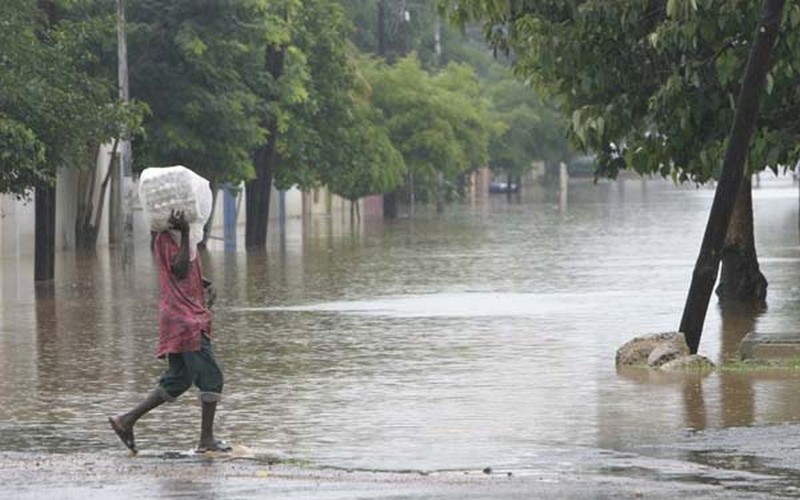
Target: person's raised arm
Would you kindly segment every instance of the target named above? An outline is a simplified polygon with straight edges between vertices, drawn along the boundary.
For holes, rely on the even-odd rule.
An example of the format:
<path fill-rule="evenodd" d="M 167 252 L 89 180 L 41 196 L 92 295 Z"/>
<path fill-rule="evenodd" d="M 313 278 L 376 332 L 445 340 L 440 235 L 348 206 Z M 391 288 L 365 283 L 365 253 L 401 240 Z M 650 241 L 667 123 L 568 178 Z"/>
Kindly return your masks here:
<path fill-rule="evenodd" d="M 189 225 L 185 218 L 183 211 L 172 211 L 169 220 L 169 226 L 173 229 L 180 231 L 181 235 L 181 241 L 179 249 L 173 258 L 171 264 L 171 272 L 179 279 L 184 279 L 188 274 L 189 270 L 190 256 Z"/>

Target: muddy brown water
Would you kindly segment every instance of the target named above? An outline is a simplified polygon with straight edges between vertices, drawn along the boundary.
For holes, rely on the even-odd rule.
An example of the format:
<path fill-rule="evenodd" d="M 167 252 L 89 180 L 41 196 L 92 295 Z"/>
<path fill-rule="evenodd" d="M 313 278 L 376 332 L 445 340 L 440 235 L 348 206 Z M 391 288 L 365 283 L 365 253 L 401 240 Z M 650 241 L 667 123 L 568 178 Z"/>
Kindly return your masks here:
<path fill-rule="evenodd" d="M 556 462 L 560 468 L 604 450 L 658 449 L 689 433 L 800 421 L 799 374 L 718 372 L 703 378 L 658 376 L 639 371 L 618 373 L 613 364 L 616 347 L 638 334 L 676 329 L 713 194 L 712 189 L 677 188 L 666 182 L 634 181 L 571 185 L 567 203 L 539 190 L 509 202 L 502 197 L 450 207 L 444 216 L 422 210 L 412 220 L 364 221 L 357 230 L 335 217 L 289 222 L 283 237 L 274 229 L 267 252 L 225 251 L 219 241 L 203 256 L 204 272 L 218 284 L 214 344 L 226 374 L 226 396 L 218 414 L 218 434 L 230 441 L 325 466 L 394 470 L 494 467 L 539 467 Z M 5 451 L 38 453 L 113 452 L 121 447 L 106 425 L 105 416 L 128 408 L 153 386 L 162 366 L 155 358 L 157 275 L 145 241 L 138 241 L 133 265 L 123 270 L 119 255 L 101 249 L 92 257 L 61 253 L 53 286 L 33 287 L 31 259 L 23 257 L 0 260 L 0 440 Z M 714 301 L 710 308 L 700 351 L 719 363 L 734 355 L 742 336 L 750 330 L 785 331 L 800 329 L 800 250 L 798 246 L 797 187 L 789 178 L 765 179 L 754 193 L 757 243 L 762 269 L 769 281 L 769 309 L 756 319 L 747 314 L 722 314 Z M 184 450 L 192 447 L 199 428 L 199 408 L 193 391 L 145 418 L 136 429 L 141 449 Z"/>

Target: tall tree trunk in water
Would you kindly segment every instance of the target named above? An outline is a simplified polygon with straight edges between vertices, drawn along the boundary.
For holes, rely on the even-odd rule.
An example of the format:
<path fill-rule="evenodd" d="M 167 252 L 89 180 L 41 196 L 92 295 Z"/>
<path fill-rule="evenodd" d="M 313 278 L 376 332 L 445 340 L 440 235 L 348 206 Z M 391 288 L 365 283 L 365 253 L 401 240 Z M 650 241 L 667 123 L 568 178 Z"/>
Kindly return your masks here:
<path fill-rule="evenodd" d="M 88 183 L 79 188 L 79 194 L 82 198 L 79 205 L 76 221 L 76 245 L 79 250 L 93 250 L 96 246 L 101 221 L 103 213 L 107 190 L 113 171 L 119 167 L 114 164 L 120 159 L 117 153 L 120 140 L 116 139 L 113 144 L 112 150 L 109 157 L 109 166 L 99 188 L 98 203 L 95 208 L 94 204 L 96 181 L 96 169 L 92 169 Z"/>
<path fill-rule="evenodd" d="M 278 132 L 277 119 L 273 116 L 268 119 L 265 125 L 269 135 L 267 143 L 256 151 L 254 159 L 256 178 L 246 184 L 246 216 L 245 245 L 249 248 L 266 247 L 272 181 L 280 158 L 277 148 L 277 138 Z M 273 80 L 277 81 L 283 74 L 284 66 L 285 46 L 271 46 L 267 49 L 266 60 L 266 67 Z"/>
<path fill-rule="evenodd" d="M 34 281 L 47 281 L 54 279 L 55 257 L 56 201 L 56 190 L 54 186 L 35 188 L 35 254 Z"/>
<path fill-rule="evenodd" d="M 276 143 L 277 123 L 269 125 L 269 137 L 267 143 L 256 152 L 255 161 L 256 179 L 246 184 L 246 215 L 245 244 L 247 248 L 266 247 L 272 181 L 274 176 L 277 159 Z"/>
<path fill-rule="evenodd" d="M 438 214 L 442 214 L 444 211 L 444 198 L 445 194 L 444 189 L 444 174 L 441 172 L 437 172 L 436 177 L 435 185 L 436 203 L 436 209 Z"/>
<path fill-rule="evenodd" d="M 54 279 L 55 259 L 56 193 L 56 186 L 40 186 L 35 189 L 35 230 L 34 269 L 34 281 L 47 281 Z M 39 26 L 37 30 L 37 37 L 40 42 L 45 42 L 49 30 L 59 22 L 59 14 L 56 4 L 53 0 L 37 0 L 37 7 L 45 14 L 46 24 Z"/>
<path fill-rule="evenodd" d="M 762 306 L 765 302 L 767 291 L 767 280 L 760 271 L 755 246 L 753 226 L 752 195 L 752 185 L 750 177 L 746 176 L 743 180 L 736 199 L 722 252 L 722 265 L 720 279 L 716 292 L 720 302 L 751 303 Z"/>
<path fill-rule="evenodd" d="M 694 270 L 679 329 L 683 333 L 691 353 L 697 353 L 708 305 L 718 273 L 719 263 L 736 197 L 744 175 L 744 165 L 754 126 L 761 92 L 770 66 L 770 58 L 777 36 L 785 0 L 763 0 L 761 16 L 749 56 L 736 106 L 733 123 L 718 185 L 715 194 L 700 251 Z"/>
<path fill-rule="evenodd" d="M 350 219 L 351 229 L 361 222 L 361 218 L 358 198 L 354 200 L 350 200 L 351 205 L 350 206 Z"/>
<path fill-rule="evenodd" d="M 383 194 L 383 208 L 384 218 L 391 219 L 397 218 L 398 213 L 397 206 L 397 196 L 395 191 Z"/>

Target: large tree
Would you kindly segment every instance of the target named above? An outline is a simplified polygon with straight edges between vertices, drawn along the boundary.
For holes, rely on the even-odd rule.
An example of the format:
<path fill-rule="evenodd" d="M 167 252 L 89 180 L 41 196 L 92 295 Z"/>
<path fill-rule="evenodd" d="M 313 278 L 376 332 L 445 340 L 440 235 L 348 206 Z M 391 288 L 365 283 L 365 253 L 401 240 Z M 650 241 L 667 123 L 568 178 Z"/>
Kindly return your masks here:
<path fill-rule="evenodd" d="M 331 166 L 323 175 L 322 180 L 333 192 L 351 202 L 351 217 L 355 216 L 352 210 L 357 210 L 357 201 L 364 196 L 388 192 L 402 185 L 406 168 L 402 156 L 392 143 L 387 130 L 382 126 L 378 111 L 368 103 L 355 107 L 349 126 L 336 129 L 341 138 L 341 144 L 348 144 L 347 149 L 341 148 L 334 152 Z"/>
<path fill-rule="evenodd" d="M 524 1 L 469 0 L 457 2 L 440 2 L 460 23 L 472 19 L 485 19 L 484 32 L 496 49 L 514 54 L 516 72 L 557 98 L 563 112 L 571 118 L 570 135 L 579 146 L 597 153 L 597 175 L 614 177 L 622 169 L 671 177 L 679 182 L 702 182 L 719 177 L 722 157 L 749 48 L 753 20 L 759 16 L 757 3 L 736 1 L 656 0 L 591 2 L 583 0 L 553 1 L 548 0 Z M 795 164 L 800 150 L 800 121 L 790 112 L 800 101 L 796 88 L 798 69 L 794 62 L 800 41 L 800 6 L 792 5 L 782 19 L 782 33 L 767 80 L 767 91 L 748 154 L 748 173 Z M 752 205 L 749 193 L 740 193 L 736 217 L 723 254 L 723 277 L 718 293 L 723 300 L 764 302 L 767 284 L 759 269 L 752 237 Z"/>
<path fill-rule="evenodd" d="M 39 61 L 44 59 L 43 49 L 36 39 L 36 9 L 28 0 L 10 0 L 0 3 L 0 19 L 6 20 L 4 29 L 0 30 L 0 47 L 2 47 L 3 63 L 0 67 L 0 87 L 3 91 L 0 95 L 0 192 L 24 196 L 37 185 L 45 185 L 53 181 L 53 172 L 46 168 L 45 145 L 34 128 L 40 120 L 37 115 L 40 111 L 35 101 L 37 95 L 30 83 L 41 79 Z"/>
<path fill-rule="evenodd" d="M 492 117 L 504 125 L 504 131 L 494 136 L 489 145 L 489 163 L 493 173 L 507 175 L 509 185 L 513 179 L 518 179 L 532 168 L 534 160 L 539 160 L 550 166 L 567 160 L 569 148 L 566 136 L 566 121 L 551 104 L 543 100 L 528 86 L 514 77 L 507 68 L 495 65 L 485 84 L 487 96 L 492 104 Z"/>
<path fill-rule="evenodd" d="M 485 35 L 500 49 L 512 52 L 517 60 L 516 70 L 559 99 L 562 110 L 571 117 L 570 133 L 577 144 L 598 154 L 598 175 L 614 175 L 623 168 L 646 174 L 655 173 L 683 181 L 703 182 L 720 176 L 723 156 L 731 146 L 728 136 L 752 40 L 753 20 L 758 18 L 758 7 L 754 2 L 678 0 L 658 1 L 523 1 L 476 0 L 443 3 L 458 20 L 486 19 Z M 748 172 L 794 164 L 798 153 L 800 123 L 790 110 L 798 106 L 796 54 L 800 43 L 800 6 L 794 5 L 780 19 L 782 35 L 775 49 L 775 62 L 766 76 L 767 94 L 755 124 L 753 146 L 746 149 Z M 739 278 L 757 285 L 740 287 L 757 301 L 764 288 L 753 249 L 736 247 L 749 244 L 753 238 L 730 238 L 724 256 L 738 255 L 754 264 L 732 268 L 752 275 Z M 749 196 L 741 196 L 745 216 L 752 218 Z M 746 231 L 752 224 L 738 224 Z"/>
<path fill-rule="evenodd" d="M 268 141 L 255 152 L 255 177 L 247 186 L 247 207 L 246 246 L 263 247 L 266 243 L 269 216 L 270 190 L 274 182 L 282 190 L 294 185 L 306 188 L 316 185 L 330 169 L 337 148 L 347 148 L 347 144 L 340 144 L 337 128 L 343 126 L 352 106 L 351 93 L 355 84 L 355 74 L 347 52 L 347 21 L 342 7 L 332 0 L 282 0 L 273 2 L 262 2 L 261 19 L 266 34 L 260 62 L 265 69 L 265 79 L 254 88 L 264 103 L 260 116 L 262 126 L 268 131 Z"/>
<path fill-rule="evenodd" d="M 423 200 L 432 196 L 438 174 L 452 182 L 462 172 L 487 164 L 489 138 L 503 127 L 489 117 L 489 102 L 481 94 L 481 89 L 472 69 L 466 65 L 452 64 L 432 76 L 421 67 L 416 57 L 410 55 L 390 67 L 378 59 L 364 65 L 364 73 L 373 90 L 373 103 L 381 112 L 383 121 L 393 144 L 402 154 L 405 164 L 417 181 L 418 191 Z"/>
<path fill-rule="evenodd" d="M 22 0 L 9 0 L 0 4 L 0 19 L 5 20 L 0 36 L 3 57 L 0 66 L 0 148 L 0 191 L 26 197 L 33 189 L 36 203 L 36 241 L 34 279 L 40 282 L 54 277 L 55 247 L 55 181 L 57 168 L 86 168 L 93 164 L 98 147 L 112 137 L 119 137 L 123 130 L 134 130 L 138 111 L 117 102 L 115 82 L 91 70 L 96 56 L 92 49 L 92 34 L 103 21 L 96 19 L 73 19 L 68 16 L 70 3 L 63 5 L 53 0 L 42 0 L 36 3 Z"/>
<path fill-rule="evenodd" d="M 257 150 L 255 158 L 256 178 L 247 185 L 247 218 L 246 245 L 250 247 L 265 246 L 269 213 L 269 191 L 272 184 L 282 190 L 294 185 L 306 190 L 323 182 L 352 201 L 359 195 L 384 192 L 397 186 L 403 167 L 397 160 L 398 156 L 386 139 L 386 131 L 373 121 L 362 79 L 357 70 L 354 51 L 348 40 L 349 24 L 343 8 L 333 0 L 284 0 L 270 3 L 264 11 L 268 24 L 274 32 L 265 45 L 263 63 L 266 69 L 265 83 L 259 91 L 264 103 L 261 123 L 268 131 L 268 141 Z"/>
<path fill-rule="evenodd" d="M 96 246 L 100 222 L 102 218 L 107 191 L 122 180 L 112 174 L 120 171 L 118 162 L 124 141 L 141 132 L 140 122 L 147 111 L 147 106 L 138 101 L 128 102 L 121 101 L 104 109 L 88 106 L 85 111 L 93 114 L 92 118 L 106 130 L 100 135 L 87 137 L 86 157 L 76 165 L 69 165 L 77 168 L 77 211 L 75 223 L 75 241 L 78 250 L 93 250 Z M 60 19 L 58 26 L 63 35 L 71 38 L 69 45 L 74 59 L 79 61 L 81 71 L 95 82 L 102 82 L 103 87 L 96 89 L 105 93 L 108 100 L 118 100 L 118 38 L 116 9 L 107 2 L 99 0 L 84 0 L 79 2 L 61 2 Z M 101 150 L 101 140 L 112 140 L 113 145 L 110 157 L 110 167 L 103 179 L 97 177 L 96 160 Z M 74 90 L 78 91 L 81 84 L 77 82 Z"/>
<path fill-rule="evenodd" d="M 135 143 L 137 168 L 182 164 L 198 172 L 215 184 L 229 181 L 239 182 L 253 175 L 251 151 L 266 141 L 266 133 L 258 121 L 260 98 L 249 86 L 245 72 L 252 57 L 258 49 L 252 34 L 239 26 L 234 2 L 218 1 L 197 2 L 190 0 L 131 0 L 128 11 L 131 95 L 147 103 L 152 111 L 145 121 L 146 134 Z"/>

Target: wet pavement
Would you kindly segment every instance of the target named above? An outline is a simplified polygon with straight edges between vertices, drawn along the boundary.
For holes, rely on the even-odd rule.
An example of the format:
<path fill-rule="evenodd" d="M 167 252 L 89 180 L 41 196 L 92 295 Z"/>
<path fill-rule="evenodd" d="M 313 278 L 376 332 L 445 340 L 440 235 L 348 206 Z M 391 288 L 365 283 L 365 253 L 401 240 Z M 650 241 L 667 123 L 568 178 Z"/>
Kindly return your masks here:
<path fill-rule="evenodd" d="M 258 459 L 217 461 L 163 459 L 163 455 L 192 447 L 199 427 L 199 409 L 194 393 L 149 415 L 137 427 L 137 439 L 145 455 L 130 460 L 106 425 L 106 415 L 127 409 L 152 387 L 163 366 L 154 359 L 157 281 L 146 239 L 138 244 L 132 266 L 124 269 L 117 254 L 101 250 L 91 257 L 61 253 L 52 287 L 34 287 L 30 281 L 32 261 L 23 257 L 0 260 L 0 481 L 8 498 L 155 497 L 255 498 L 263 490 L 278 498 L 503 498 L 644 496 L 648 498 L 796 496 L 798 456 L 792 449 L 800 427 L 799 370 L 721 370 L 705 377 L 669 376 L 640 370 L 616 372 L 614 350 L 635 335 L 672 330 L 677 326 L 713 192 L 654 181 L 571 185 L 568 204 L 540 191 L 509 203 L 504 197 L 453 207 L 443 216 L 420 210 L 412 220 L 365 221 L 355 229 L 336 217 L 290 222 L 283 236 L 273 230 L 267 252 L 225 251 L 217 241 L 203 257 L 204 270 L 220 289 L 215 320 L 215 349 L 226 372 L 226 395 L 218 413 L 220 437 L 255 450 Z M 720 364 L 735 357 L 742 338 L 750 331 L 779 332 L 796 330 L 800 324 L 800 249 L 798 245 L 797 186 L 789 179 L 766 179 L 754 193 L 756 238 L 762 269 L 770 283 L 769 308 L 759 315 L 710 307 L 700 352 Z"/>
<path fill-rule="evenodd" d="M 8 454 L 0 464 L 0 479 L 3 483 L 2 498 L 197 498 L 220 499 L 258 498 L 317 499 L 387 498 L 395 499 L 528 498 L 771 498 L 796 494 L 798 489 L 782 477 L 668 459 L 657 459 L 605 451 L 583 454 L 579 463 L 568 462 L 566 456 L 553 456 L 556 466 L 545 469 L 501 469 L 422 471 L 374 471 L 275 464 L 266 457 L 244 460 L 213 460 L 193 458 L 165 458 L 163 454 L 144 454 L 135 458 L 105 454 L 78 454 L 38 456 L 23 454 Z"/>

